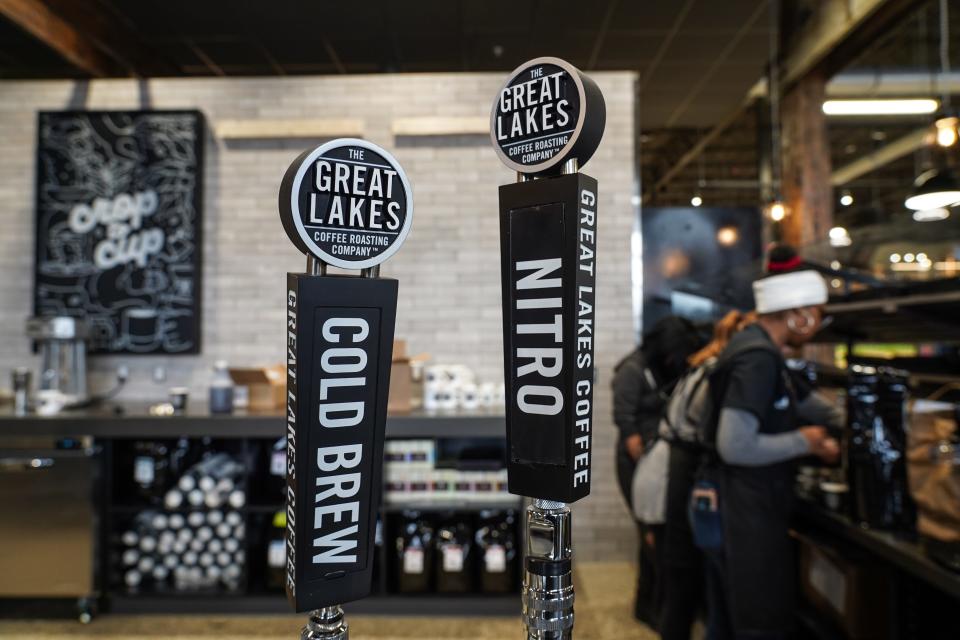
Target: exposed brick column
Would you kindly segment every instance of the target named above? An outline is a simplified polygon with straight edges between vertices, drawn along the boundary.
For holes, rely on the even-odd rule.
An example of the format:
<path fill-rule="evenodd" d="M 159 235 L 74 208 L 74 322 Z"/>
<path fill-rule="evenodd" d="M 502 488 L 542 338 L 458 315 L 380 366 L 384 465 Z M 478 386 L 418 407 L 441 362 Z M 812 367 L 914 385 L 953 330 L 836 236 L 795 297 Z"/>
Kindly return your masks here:
<path fill-rule="evenodd" d="M 820 73 L 814 72 L 805 76 L 784 95 L 781 105 L 783 155 L 781 191 L 789 212 L 782 224 L 782 240 L 797 247 L 802 252 L 804 247 L 813 243 L 826 241 L 833 222 L 833 198 L 830 180 L 832 170 L 825 116 L 822 111 L 822 104 L 825 98 L 826 79 Z"/>

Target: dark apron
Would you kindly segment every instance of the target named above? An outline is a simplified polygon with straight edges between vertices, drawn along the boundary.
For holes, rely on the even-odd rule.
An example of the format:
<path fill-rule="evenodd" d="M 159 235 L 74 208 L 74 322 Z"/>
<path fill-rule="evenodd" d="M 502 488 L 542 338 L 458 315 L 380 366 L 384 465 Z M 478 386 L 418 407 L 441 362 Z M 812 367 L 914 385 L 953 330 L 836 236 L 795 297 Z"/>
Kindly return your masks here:
<path fill-rule="evenodd" d="M 789 518 L 792 507 L 792 464 L 756 469 L 726 467 L 722 475 L 726 591 L 730 617 L 738 638 L 752 636 L 776 638 L 787 635 L 794 626 L 796 579 L 794 549 L 788 534 Z"/>
<path fill-rule="evenodd" d="M 737 638 L 786 638 L 793 628 L 795 621 L 795 593 L 796 579 L 794 547 L 788 533 L 793 504 L 794 462 L 789 462 L 759 467 L 741 467 L 723 464 L 719 475 L 724 541 L 723 576 L 730 621 Z M 778 434 L 797 429 L 796 398 L 785 365 L 781 363 L 781 373 L 774 398 L 778 400 L 762 419 L 759 432 L 763 434 Z"/>

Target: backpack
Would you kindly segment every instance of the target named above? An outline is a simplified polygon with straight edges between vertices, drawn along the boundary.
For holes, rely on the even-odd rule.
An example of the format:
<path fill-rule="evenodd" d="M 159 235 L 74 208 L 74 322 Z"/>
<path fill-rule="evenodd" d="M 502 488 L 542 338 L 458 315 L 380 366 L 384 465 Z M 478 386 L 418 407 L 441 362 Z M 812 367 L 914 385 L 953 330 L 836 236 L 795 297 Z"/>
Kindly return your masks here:
<path fill-rule="evenodd" d="M 632 510 L 636 519 L 650 525 L 665 523 L 670 446 L 688 446 L 699 452 L 706 452 L 710 450 L 705 433 L 707 421 L 712 412 L 713 401 L 710 391 L 710 377 L 716 367 L 717 359 L 713 358 L 702 365 L 690 370 L 679 379 L 667 401 L 658 429 L 658 440 L 639 461 L 632 480 Z"/>
<path fill-rule="evenodd" d="M 736 348 L 687 371 L 677 382 L 669 398 L 658 428 L 658 441 L 637 465 L 632 482 L 633 512 L 637 519 L 648 524 L 660 524 L 665 521 L 666 497 L 669 468 L 670 446 L 680 446 L 700 455 L 704 468 L 717 461 L 715 442 L 717 414 L 714 407 L 716 395 L 711 384 L 715 374 L 731 356 L 755 349 L 765 349 L 776 352 L 767 340 L 746 340 Z"/>
<path fill-rule="evenodd" d="M 732 349 L 728 348 L 717 357 L 713 357 L 701 365 L 688 371 L 678 382 L 671 395 L 659 427 L 659 435 L 671 443 L 690 446 L 709 457 L 715 453 L 716 423 L 719 416 L 714 406 L 717 395 L 712 387 L 712 383 L 718 370 L 736 355 L 755 350 L 765 350 L 780 356 L 775 347 L 764 339 L 745 340 Z"/>
<path fill-rule="evenodd" d="M 710 378 L 716 367 L 718 360 L 715 356 L 697 368 L 690 369 L 677 383 L 669 399 L 658 429 L 660 437 L 672 444 L 688 445 L 702 451 L 709 451 L 711 446 L 707 439 L 706 430 L 707 422 L 712 414 L 713 402 L 710 385 Z"/>
<path fill-rule="evenodd" d="M 700 402 L 695 423 L 686 425 L 688 429 L 693 428 L 695 438 L 693 445 L 701 452 L 700 463 L 691 492 L 687 509 L 694 545 L 702 551 L 709 554 L 721 553 L 724 547 L 722 512 L 723 493 L 720 472 L 721 463 L 716 447 L 719 412 L 715 406 L 715 399 L 719 396 L 710 385 L 719 369 L 736 356 L 752 350 L 765 350 L 779 355 L 778 351 L 766 340 L 757 339 L 744 341 L 735 347 L 726 349 L 719 357 L 704 365 L 703 381 L 692 392 L 691 402 Z"/>

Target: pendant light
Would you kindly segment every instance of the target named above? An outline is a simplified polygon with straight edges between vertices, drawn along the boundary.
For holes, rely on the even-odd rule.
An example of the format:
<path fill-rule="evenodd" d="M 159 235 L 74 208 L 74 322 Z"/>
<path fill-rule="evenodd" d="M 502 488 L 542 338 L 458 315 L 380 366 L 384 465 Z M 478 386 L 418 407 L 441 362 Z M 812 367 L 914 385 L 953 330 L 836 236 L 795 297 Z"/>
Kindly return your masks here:
<path fill-rule="evenodd" d="M 931 169 L 921 174 L 916 180 L 912 191 L 905 201 L 905 207 L 917 211 L 938 209 L 954 205 L 960 201 L 960 184 L 951 170 L 945 169 Z"/>
<path fill-rule="evenodd" d="M 690 204 L 694 207 L 699 207 L 703 204 L 702 191 L 705 184 L 704 171 L 704 157 L 706 152 L 705 148 L 698 157 L 698 177 L 697 188 L 693 196 L 690 201 Z"/>
<path fill-rule="evenodd" d="M 911 192 L 905 201 L 905 206 L 915 211 L 925 211 L 945 208 L 960 202 L 960 183 L 952 171 L 946 166 L 938 169 L 930 169 L 920 174 L 915 181 Z M 948 6 L 947 0 L 940 0 L 939 6 L 940 36 L 940 63 L 942 76 L 946 77 L 950 70 L 949 53 Z M 941 103 L 945 109 L 949 109 L 949 91 L 944 89 Z M 948 142 L 948 137 L 945 132 L 938 131 L 938 139 L 944 147 L 943 142 Z M 946 126 L 946 118 L 940 118 Z M 952 142 L 956 141 L 954 136 Z"/>
<path fill-rule="evenodd" d="M 770 28 L 768 74 L 768 97 L 770 109 L 771 176 L 774 196 L 765 204 L 765 213 L 773 223 L 780 223 L 786 216 L 787 210 L 781 197 L 781 185 L 782 167 L 781 162 L 780 113 L 779 76 L 779 23 L 780 5 L 779 0 L 770 0 Z"/>

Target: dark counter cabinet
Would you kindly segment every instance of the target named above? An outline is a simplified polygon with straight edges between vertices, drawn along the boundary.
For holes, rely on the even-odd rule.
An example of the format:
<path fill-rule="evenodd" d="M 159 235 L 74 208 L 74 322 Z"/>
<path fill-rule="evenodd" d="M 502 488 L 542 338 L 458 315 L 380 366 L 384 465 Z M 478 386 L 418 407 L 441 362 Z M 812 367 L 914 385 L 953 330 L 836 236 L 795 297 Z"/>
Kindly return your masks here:
<path fill-rule="evenodd" d="M 90 480 L 93 485 L 91 507 L 98 516 L 96 538 L 90 545 L 95 564 L 92 577 L 101 610 L 121 612 L 222 613 L 234 611 L 289 612 L 283 590 L 283 554 L 285 465 L 284 414 L 240 413 L 228 416 L 208 414 L 200 404 L 183 416 L 155 417 L 142 405 L 125 405 L 50 417 L 16 417 L 0 411 L 0 443 L 39 438 L 49 442 L 84 441 L 98 452 Z M 522 501 L 501 492 L 487 480 L 474 485 L 492 492 L 453 502 L 430 495 L 430 476 L 435 466 L 447 478 L 462 471 L 465 476 L 490 477 L 502 464 L 506 428 L 501 413 L 418 413 L 387 418 L 387 441 L 411 441 L 432 453 L 414 459 L 419 493 L 396 496 L 382 507 L 378 525 L 373 596 L 348 606 L 350 611 L 374 613 L 516 614 L 519 610 L 519 576 L 512 546 L 508 562 L 502 562 L 495 544 L 489 560 L 498 571 L 495 580 L 483 575 L 482 559 L 473 548 L 464 553 L 460 576 L 454 575 L 456 544 L 425 548 L 425 589 L 404 595 L 394 543 L 407 513 L 418 512 L 428 521 L 443 521 L 472 546 L 475 533 L 499 517 L 505 523 L 502 538 L 512 538 L 522 522 Z M 446 568 L 446 575 L 434 575 L 436 567 Z"/>
<path fill-rule="evenodd" d="M 823 639 L 853 637 L 858 629 L 874 640 L 938 640 L 956 637 L 956 629 L 948 622 L 950 613 L 960 604 L 960 575 L 931 560 L 915 535 L 878 530 L 855 522 L 847 516 L 827 510 L 815 503 L 799 500 L 793 529 L 802 553 L 800 622 L 811 637 Z M 861 588 L 855 593 L 846 587 L 860 583 Z"/>

